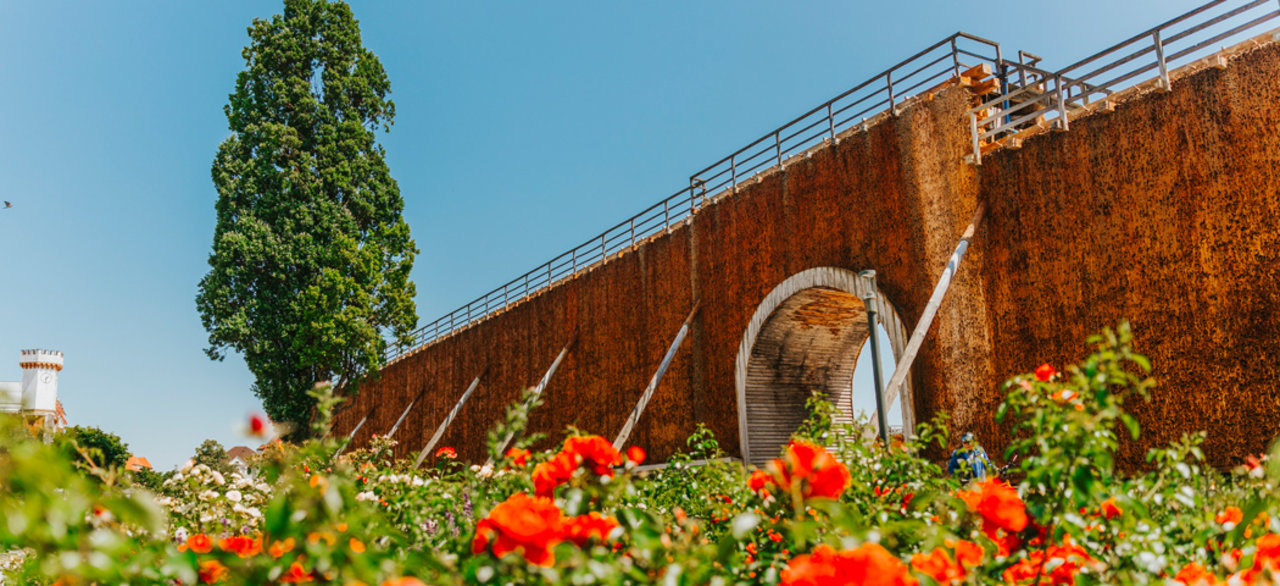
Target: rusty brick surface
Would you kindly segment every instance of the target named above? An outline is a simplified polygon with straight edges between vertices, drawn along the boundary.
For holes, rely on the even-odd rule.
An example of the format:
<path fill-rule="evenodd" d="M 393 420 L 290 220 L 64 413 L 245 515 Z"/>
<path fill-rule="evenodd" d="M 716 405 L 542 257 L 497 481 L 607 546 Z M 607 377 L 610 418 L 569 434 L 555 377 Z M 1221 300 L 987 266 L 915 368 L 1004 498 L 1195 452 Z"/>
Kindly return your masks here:
<path fill-rule="evenodd" d="M 982 195 L 992 211 L 981 248 L 988 250 L 984 270 L 995 371 L 1002 376 L 1027 371 L 1046 361 L 1059 365 L 1084 356 L 1083 338 L 1125 318 L 1132 321 L 1138 350 L 1152 358 L 1158 385 L 1149 404 L 1132 406 L 1143 428 L 1143 440 L 1124 449 L 1125 463 L 1139 466 L 1146 448 L 1175 440 L 1185 431 L 1208 430 L 1206 452 L 1216 466 L 1236 464 L 1244 453 L 1262 451 L 1280 429 L 1280 397 L 1273 368 L 1280 351 L 1280 129 L 1280 47 L 1274 44 L 1239 57 L 1225 70 L 1210 68 L 1174 82 L 1171 92 L 1151 92 L 1118 105 L 1114 111 L 1074 120 L 1068 132 L 1041 135 L 1025 142 L 1022 149 L 989 155 L 981 169 Z M 995 409 L 997 394 L 984 399 L 987 411 Z M 986 421 L 977 425 L 997 437 L 999 432 Z"/>
<path fill-rule="evenodd" d="M 951 88 L 906 108 L 899 116 L 882 122 L 750 184 L 701 211 L 692 225 L 684 226 L 386 368 L 381 379 L 367 385 L 338 418 L 336 434 L 348 432 L 366 413 L 374 413 L 353 442 L 362 446 L 373 433 L 385 433 L 414 395 L 425 393 L 397 434 L 399 456 L 408 456 L 423 445 L 474 376 L 487 372 L 480 386 L 442 441 L 470 461 L 482 460 L 485 433 L 524 386 L 534 386 L 561 347 L 576 331 L 577 343 L 544 393 L 545 405 L 531 417 L 531 428 L 558 439 L 567 425 L 612 437 L 620 428 L 696 298 L 703 304 L 691 333 L 649 405 L 631 439 L 659 460 L 680 449 L 698 423 L 709 424 L 730 454 L 739 452 L 734 363 L 746 324 L 769 290 L 795 272 L 822 266 L 879 270 L 881 286 L 907 322 L 913 323 L 977 201 L 972 169 L 960 162 L 969 141 L 966 129 L 957 123 L 970 100 L 965 89 Z M 921 357 L 920 409 L 951 406 L 942 398 L 972 384 L 963 377 L 943 377 L 944 365 L 933 348 L 970 347 L 978 339 L 965 332 L 961 339 L 930 343 Z M 964 281 L 952 295 L 962 302 L 983 292 Z"/>
<path fill-rule="evenodd" d="M 1280 393 L 1270 370 L 1280 355 L 1280 333 L 1275 325 L 1280 296 L 1280 51 L 1274 45 L 1240 56 L 1226 70 L 1210 69 L 1177 80 L 1171 91 L 1135 96 L 1112 111 L 1074 120 L 1070 131 L 1033 136 L 1018 150 L 995 151 L 979 169 L 962 162 L 970 147 L 966 111 L 972 99 L 964 88 L 948 88 L 918 100 L 894 116 L 799 159 L 701 210 L 695 221 L 388 367 L 337 419 L 337 433 L 346 434 L 367 412 L 373 414 L 356 439 L 357 446 L 387 429 L 419 391 L 426 397 L 399 432 L 399 455 L 409 455 L 425 442 L 474 376 L 486 372 L 482 384 L 442 442 L 470 461 L 482 460 L 485 433 L 525 386 L 533 385 L 575 331 L 578 341 L 545 393 L 546 404 L 532 417 L 532 428 L 557 440 L 567 425 L 611 437 L 616 434 L 696 298 L 703 305 L 690 334 L 631 438 L 658 461 L 677 451 L 699 422 L 708 424 L 732 456 L 739 453 L 734 363 L 747 323 L 769 290 L 793 274 L 818 266 L 877 270 L 881 288 L 911 330 L 978 200 L 990 209 L 912 371 L 917 421 L 943 409 L 954 416 L 954 429 L 974 430 L 995 453 L 1006 443 L 993 418 L 1003 379 L 1047 361 L 1060 366 L 1083 356 L 1085 337 L 1126 317 L 1133 322 L 1140 349 L 1154 359 L 1160 384 L 1151 403 L 1133 407 L 1146 432 L 1142 441 L 1124 446 L 1125 463 L 1138 466 L 1144 448 L 1172 440 L 1185 431 L 1210 430 L 1207 450 L 1214 464 L 1226 465 L 1243 453 L 1262 450 L 1280 425 Z"/>

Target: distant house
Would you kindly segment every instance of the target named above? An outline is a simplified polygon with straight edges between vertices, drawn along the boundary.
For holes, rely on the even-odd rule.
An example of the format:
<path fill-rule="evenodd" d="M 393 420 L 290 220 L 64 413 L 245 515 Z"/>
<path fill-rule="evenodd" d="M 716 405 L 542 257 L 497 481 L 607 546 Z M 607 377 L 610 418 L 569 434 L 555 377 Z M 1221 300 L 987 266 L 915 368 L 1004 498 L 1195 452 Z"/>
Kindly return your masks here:
<path fill-rule="evenodd" d="M 144 469 L 152 470 L 153 467 L 149 460 L 144 457 L 131 455 L 125 466 L 128 471 L 137 471 Z"/>
<path fill-rule="evenodd" d="M 241 471 L 247 470 L 249 463 L 256 454 L 254 450 L 245 446 L 235 446 L 227 451 L 227 457 L 226 462 L 228 465 Z"/>

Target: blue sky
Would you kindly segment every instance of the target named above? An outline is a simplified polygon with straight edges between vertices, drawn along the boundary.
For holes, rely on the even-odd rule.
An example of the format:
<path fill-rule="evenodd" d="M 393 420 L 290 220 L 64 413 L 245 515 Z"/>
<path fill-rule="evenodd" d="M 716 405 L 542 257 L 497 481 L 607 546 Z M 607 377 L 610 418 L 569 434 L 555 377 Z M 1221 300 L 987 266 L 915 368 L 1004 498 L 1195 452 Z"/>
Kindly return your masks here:
<path fill-rule="evenodd" d="M 413 272 L 423 324 L 569 248 L 687 184 L 690 173 L 948 34 L 962 29 L 1045 57 L 1046 68 L 1057 68 L 1198 5 L 1186 0 L 1036 2 L 1012 11 L 996 4 L 944 0 L 888 2 L 406 2 L 352 1 L 366 45 L 380 57 L 391 78 L 398 117 L 390 134 L 381 135 L 420 253 Z M 206 438 L 240 445 L 235 426 L 260 406 L 249 390 L 251 377 L 238 357 L 212 363 L 202 352 L 207 340 L 194 306 L 195 285 L 206 271 L 214 223 L 214 190 L 208 175 L 217 144 L 228 135 L 222 110 L 242 62 L 250 20 L 280 11 L 278 2 L 82 2 L 0 1 L 0 198 L 15 204 L 0 216 L 0 380 L 19 380 L 18 351 L 33 346 L 65 351 L 60 394 L 73 422 L 112 430 L 162 470 L 180 463 Z"/>

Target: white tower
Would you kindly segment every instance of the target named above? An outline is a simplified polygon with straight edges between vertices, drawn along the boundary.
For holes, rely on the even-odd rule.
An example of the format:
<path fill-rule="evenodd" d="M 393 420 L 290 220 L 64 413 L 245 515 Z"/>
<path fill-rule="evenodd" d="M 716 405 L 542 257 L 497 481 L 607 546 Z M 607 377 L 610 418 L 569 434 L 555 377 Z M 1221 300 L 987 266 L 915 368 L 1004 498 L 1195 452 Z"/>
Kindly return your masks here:
<path fill-rule="evenodd" d="M 63 352 L 39 349 L 21 350 L 20 366 L 23 370 L 22 391 L 22 408 L 24 416 L 33 417 L 52 417 L 57 415 L 57 397 L 58 373 L 63 367 Z"/>

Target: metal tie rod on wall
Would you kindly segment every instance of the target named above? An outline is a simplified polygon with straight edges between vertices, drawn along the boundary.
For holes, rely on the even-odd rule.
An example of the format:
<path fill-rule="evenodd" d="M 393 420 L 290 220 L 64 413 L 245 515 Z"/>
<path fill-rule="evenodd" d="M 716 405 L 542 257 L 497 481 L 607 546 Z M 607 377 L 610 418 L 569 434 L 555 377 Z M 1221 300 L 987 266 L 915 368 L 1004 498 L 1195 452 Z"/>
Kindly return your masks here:
<path fill-rule="evenodd" d="M 438 427 L 433 435 L 418 455 L 413 465 L 415 469 L 419 467 L 427 455 L 442 437 L 445 432 L 451 423 L 458 414 L 465 403 L 477 387 L 482 377 L 487 369 L 475 377 L 458 401 Z"/>
<path fill-rule="evenodd" d="M 577 339 L 577 334 L 575 333 L 568 343 L 564 346 L 535 389 L 534 393 L 529 397 L 527 405 L 537 399 L 542 393 L 569 350 L 573 346 Z M 501 455 L 505 452 L 508 445 L 514 438 L 514 432 L 509 432 L 500 445 L 497 453 Z M 492 466 L 494 462 L 491 456 L 485 463 L 486 467 Z"/>
<path fill-rule="evenodd" d="M 899 387 L 903 384 L 916 357 L 964 255 L 973 237 L 985 214 L 986 208 L 984 203 L 980 203 L 943 271 L 905 348 L 885 389 L 885 404 L 891 404 L 896 398 Z M 904 430 L 904 434 L 909 435 L 912 430 Z"/>
<path fill-rule="evenodd" d="M 356 434 L 361 428 L 372 414 L 376 408 L 376 406 L 369 411 L 352 430 L 348 435 L 343 444 L 334 455 L 335 459 L 343 453 L 350 444 Z"/>
<path fill-rule="evenodd" d="M 692 321 L 700 307 L 700 302 L 695 301 L 694 305 L 668 349 L 657 370 L 651 379 L 617 437 L 612 444 L 615 449 L 621 450 L 639 419 L 689 331 Z"/>
<path fill-rule="evenodd" d="M 422 393 L 420 392 L 418 396 L 413 400 L 410 403 L 402 413 L 386 436 L 388 439 L 392 438 L 420 397 Z"/>

